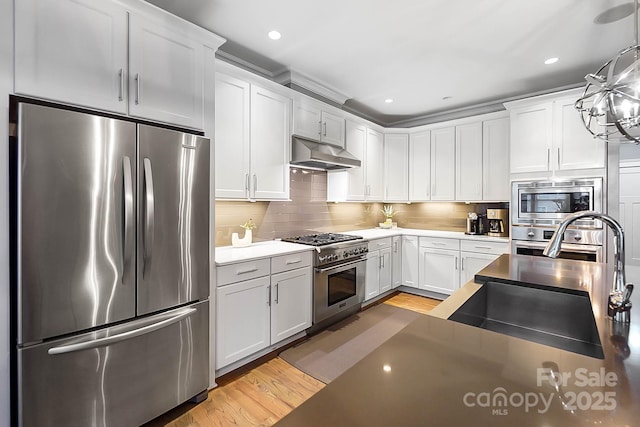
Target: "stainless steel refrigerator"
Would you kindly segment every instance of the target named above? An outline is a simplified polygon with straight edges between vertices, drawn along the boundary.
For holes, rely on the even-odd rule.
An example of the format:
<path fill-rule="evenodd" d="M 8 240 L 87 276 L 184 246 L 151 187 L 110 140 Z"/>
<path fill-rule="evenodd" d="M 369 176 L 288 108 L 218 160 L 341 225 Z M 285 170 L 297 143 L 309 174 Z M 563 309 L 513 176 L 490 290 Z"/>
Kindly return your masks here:
<path fill-rule="evenodd" d="M 16 104 L 17 129 L 11 142 L 12 210 L 12 288 L 14 297 L 12 329 L 15 348 L 13 355 L 13 420 L 24 426 L 138 426 L 208 389 L 209 319 L 209 141 L 199 136 L 128 121 L 21 102 Z"/>

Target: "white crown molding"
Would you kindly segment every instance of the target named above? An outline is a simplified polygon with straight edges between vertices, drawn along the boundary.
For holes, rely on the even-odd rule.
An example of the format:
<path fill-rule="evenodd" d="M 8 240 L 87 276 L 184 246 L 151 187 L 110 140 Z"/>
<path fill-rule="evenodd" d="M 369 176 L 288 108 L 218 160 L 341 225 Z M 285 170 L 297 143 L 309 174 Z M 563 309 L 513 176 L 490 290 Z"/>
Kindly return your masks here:
<path fill-rule="evenodd" d="M 266 78 L 273 80 L 274 76 L 273 73 L 266 69 L 258 66 L 250 62 L 224 51 L 220 49 L 216 51 L 216 57 L 226 62 L 241 68 L 259 75 Z"/>
<path fill-rule="evenodd" d="M 326 84 L 313 79 L 295 70 L 286 70 L 272 78 L 277 82 L 284 85 L 292 84 L 303 88 L 318 95 L 337 103 L 337 104 L 342 105 L 346 100 L 351 98 L 351 96 L 347 95 L 332 87 Z"/>

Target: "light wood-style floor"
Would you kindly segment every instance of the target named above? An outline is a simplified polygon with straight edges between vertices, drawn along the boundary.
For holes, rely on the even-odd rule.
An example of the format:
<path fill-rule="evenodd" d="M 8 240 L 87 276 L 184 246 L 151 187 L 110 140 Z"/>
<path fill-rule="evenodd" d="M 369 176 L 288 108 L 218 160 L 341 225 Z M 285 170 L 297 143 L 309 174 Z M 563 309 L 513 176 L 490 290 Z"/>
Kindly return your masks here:
<path fill-rule="evenodd" d="M 209 392 L 207 400 L 197 405 L 186 403 L 145 425 L 147 427 L 169 426 L 174 427 L 206 427 L 231 426 L 235 427 L 254 426 L 271 426 L 324 387 L 323 383 L 305 374 L 278 357 L 261 365 L 227 384 L 217 387 Z M 400 293 L 383 302 L 388 304 L 422 313 L 426 313 L 439 304 L 440 301 L 404 293 Z"/>

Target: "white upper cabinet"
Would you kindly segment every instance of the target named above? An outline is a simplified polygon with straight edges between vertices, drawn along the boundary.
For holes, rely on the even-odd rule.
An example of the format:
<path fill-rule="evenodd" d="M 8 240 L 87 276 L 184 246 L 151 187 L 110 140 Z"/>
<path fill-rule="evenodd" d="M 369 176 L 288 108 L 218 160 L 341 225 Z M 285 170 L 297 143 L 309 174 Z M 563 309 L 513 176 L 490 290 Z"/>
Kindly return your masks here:
<path fill-rule="evenodd" d="M 287 200 L 289 196 L 289 160 L 291 99 L 282 94 L 271 91 L 224 73 L 216 73 L 215 114 L 215 189 L 216 198 L 225 199 L 256 200 Z"/>
<path fill-rule="evenodd" d="M 158 121 L 189 128 L 205 129 L 204 104 L 208 101 L 205 72 L 205 53 L 207 46 L 212 49 L 210 60 L 213 64 L 213 52 L 224 40 L 198 27 L 140 1 L 82 0 L 20 0 L 15 3 L 15 93 Z"/>
<path fill-rule="evenodd" d="M 456 185 L 455 198 L 460 201 L 482 201 L 482 190 L 483 164 L 482 159 L 483 155 L 482 122 L 474 122 L 455 127 L 455 151 L 456 163 L 455 167 L 456 177 L 455 181 Z"/>
<path fill-rule="evenodd" d="M 285 200 L 289 198 L 289 163 L 291 99 L 283 95 L 252 85 L 251 90 L 251 106 L 250 110 L 251 142 L 250 146 L 251 154 L 251 179 L 250 184 L 253 199 L 274 200 Z"/>
<path fill-rule="evenodd" d="M 347 200 L 352 201 L 364 201 L 366 197 L 365 172 L 367 166 L 365 156 L 367 133 L 367 128 L 352 121 L 346 121 L 346 149 L 357 158 L 361 160 L 362 166 L 358 168 L 351 168 L 347 170 L 348 183 L 347 188 Z M 328 174 L 330 179 L 334 174 Z"/>
<path fill-rule="evenodd" d="M 215 194 L 216 198 L 243 199 L 249 198 L 250 150 L 250 104 L 251 92 L 249 83 L 221 73 L 216 73 L 215 94 L 215 136 L 213 145 L 215 149 Z"/>
<path fill-rule="evenodd" d="M 182 126 L 199 129 L 203 128 L 204 118 L 203 112 L 204 92 L 204 47 L 202 43 L 190 37 L 185 31 L 184 26 L 172 25 L 165 20 L 160 21 L 148 18 L 137 13 L 131 13 L 129 20 L 129 111 L 132 116 L 176 124 Z"/>
<path fill-rule="evenodd" d="M 366 200 L 371 201 L 382 201 L 384 197 L 384 145 L 383 134 L 373 129 L 367 128 L 365 164 L 366 192 Z"/>
<path fill-rule="evenodd" d="M 345 147 L 345 118 L 339 116 L 323 110 L 320 103 L 304 99 L 306 100 L 296 100 L 294 103 L 294 126 L 293 133 L 297 135 L 343 148 Z"/>
<path fill-rule="evenodd" d="M 482 182 L 483 188 L 482 192 L 484 201 L 510 201 L 509 170 L 509 118 L 505 117 L 483 121 L 483 156 L 482 169 L 483 173 Z"/>
<path fill-rule="evenodd" d="M 504 104 L 511 112 L 511 173 L 551 172 L 553 174 L 557 172 L 587 169 L 597 169 L 606 167 L 606 151 L 604 141 L 594 138 L 586 129 L 578 112 L 574 107 L 575 102 L 581 94 L 581 90 L 573 90 Z"/>
<path fill-rule="evenodd" d="M 384 200 L 390 202 L 405 202 L 409 200 L 408 196 L 409 184 L 409 138 L 408 134 L 384 134 L 385 186 L 385 195 Z"/>
<path fill-rule="evenodd" d="M 89 106 L 108 111 L 127 113 L 127 12 L 121 5 L 109 1 L 91 0 L 21 0 L 15 2 L 15 93 L 22 94 L 79 105 Z"/>
<path fill-rule="evenodd" d="M 455 152 L 455 127 L 448 127 L 431 131 L 431 200 L 438 201 L 451 201 L 455 200 L 455 163 L 456 159 Z"/>
<path fill-rule="evenodd" d="M 431 135 L 430 131 L 421 131 L 410 135 L 409 140 L 409 201 L 426 201 L 430 200 L 431 184 L 431 163 L 430 159 L 431 155 L 431 143 L 430 141 Z"/>

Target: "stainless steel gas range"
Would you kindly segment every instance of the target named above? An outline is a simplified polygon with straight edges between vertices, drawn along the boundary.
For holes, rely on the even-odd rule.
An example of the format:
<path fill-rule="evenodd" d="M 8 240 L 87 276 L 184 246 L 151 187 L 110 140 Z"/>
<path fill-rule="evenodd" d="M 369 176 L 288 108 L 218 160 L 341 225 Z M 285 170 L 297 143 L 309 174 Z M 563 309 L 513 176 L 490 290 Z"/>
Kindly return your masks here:
<path fill-rule="evenodd" d="M 313 325 L 309 332 L 317 331 L 350 315 L 360 310 L 364 297 L 365 271 L 366 256 L 368 251 L 368 244 L 359 236 L 329 233 L 311 234 L 281 239 L 284 241 L 315 246 L 316 250 L 314 254 L 313 265 L 314 269 L 313 292 Z"/>

